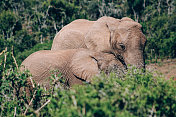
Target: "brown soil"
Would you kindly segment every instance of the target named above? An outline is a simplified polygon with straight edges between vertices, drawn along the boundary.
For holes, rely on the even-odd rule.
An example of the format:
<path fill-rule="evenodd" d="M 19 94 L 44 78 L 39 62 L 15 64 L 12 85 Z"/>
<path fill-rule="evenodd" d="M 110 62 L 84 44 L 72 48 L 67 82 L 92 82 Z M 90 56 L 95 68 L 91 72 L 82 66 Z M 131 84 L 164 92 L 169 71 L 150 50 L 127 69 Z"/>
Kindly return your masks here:
<path fill-rule="evenodd" d="M 148 69 L 157 71 L 163 73 L 161 74 L 165 74 L 164 75 L 167 79 L 171 78 L 175 78 L 173 79 L 176 80 L 176 59 L 170 59 L 168 60 L 160 61 L 157 63 L 146 65 L 147 70 Z"/>

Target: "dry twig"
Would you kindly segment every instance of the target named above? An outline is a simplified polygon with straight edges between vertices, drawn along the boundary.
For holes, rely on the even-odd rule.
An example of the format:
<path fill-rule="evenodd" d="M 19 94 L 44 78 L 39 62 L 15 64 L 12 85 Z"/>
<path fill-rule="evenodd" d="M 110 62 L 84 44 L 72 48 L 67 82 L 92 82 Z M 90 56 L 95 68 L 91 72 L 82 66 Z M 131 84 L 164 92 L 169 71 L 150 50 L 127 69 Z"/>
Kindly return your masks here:
<path fill-rule="evenodd" d="M 0 57 L 5 51 L 4 49 L 0 54 Z"/>
<path fill-rule="evenodd" d="M 29 103 L 29 104 L 26 109 L 23 115 L 25 116 L 27 112 L 28 109 L 32 103 L 34 99 L 36 93 L 36 89 L 31 100 Z"/>
<path fill-rule="evenodd" d="M 5 56 L 4 61 L 4 70 L 6 65 L 6 60 L 7 52 L 6 54 L 7 50 L 7 48 L 6 46 L 4 53 L 5 53 L 4 58 Z"/>
<path fill-rule="evenodd" d="M 33 82 L 32 77 L 29 77 L 30 80 L 33 88 L 35 87 L 34 83 Z"/>
<path fill-rule="evenodd" d="M 13 51 L 13 45 L 12 47 L 12 54 L 11 52 L 12 56 L 12 57 L 16 66 L 16 67 L 18 71 L 18 65 L 14 56 Z"/>
<path fill-rule="evenodd" d="M 15 108 L 14 117 L 16 117 L 16 106 Z"/>
<path fill-rule="evenodd" d="M 47 102 L 34 112 L 36 113 L 37 114 L 38 114 L 40 110 L 48 104 L 51 100 L 48 100 Z"/>

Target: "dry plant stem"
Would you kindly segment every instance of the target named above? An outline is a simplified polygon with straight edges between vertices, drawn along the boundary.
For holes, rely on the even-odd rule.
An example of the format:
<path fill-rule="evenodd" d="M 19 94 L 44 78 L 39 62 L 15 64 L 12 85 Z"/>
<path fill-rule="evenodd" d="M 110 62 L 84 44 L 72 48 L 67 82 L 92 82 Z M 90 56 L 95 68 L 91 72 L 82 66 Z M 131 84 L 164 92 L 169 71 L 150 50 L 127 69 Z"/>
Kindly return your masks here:
<path fill-rule="evenodd" d="M 36 93 L 36 89 L 31 100 L 29 103 L 29 104 L 26 109 L 23 115 L 25 116 L 27 112 L 28 109 L 32 103 Z"/>
<path fill-rule="evenodd" d="M 41 109 L 47 105 L 50 101 L 49 99 L 47 102 L 34 112 L 37 114 L 38 114 Z"/>
<path fill-rule="evenodd" d="M 4 53 L 5 53 L 4 58 L 5 56 L 4 61 L 4 70 L 6 65 L 6 60 L 7 52 L 6 54 L 7 50 L 7 48 L 6 46 Z"/>
<path fill-rule="evenodd" d="M 71 97 L 73 101 L 74 106 L 77 108 L 77 102 L 74 95 L 71 96 Z"/>
<path fill-rule="evenodd" d="M 5 51 L 4 49 L 0 54 L 0 57 Z"/>
<path fill-rule="evenodd" d="M 5 49 L 6 50 L 3 50 L 0 54 L 1 55 L 4 53 L 4 66 L 3 66 L 5 70 L 6 62 L 6 58 L 7 54 L 6 56 L 7 52 L 6 54 L 7 50 L 7 46 Z M 5 79 L 4 75 L 3 74 L 2 79 Z M 3 60 L 2 63 L 0 65 L 3 63 Z M 4 71 L 3 72 L 4 74 Z"/>
<path fill-rule="evenodd" d="M 31 76 L 30 78 L 29 78 L 32 84 L 33 89 L 35 87 Z"/>
<path fill-rule="evenodd" d="M 150 112 L 152 113 L 148 116 L 150 117 L 154 117 L 152 116 L 156 117 L 157 116 L 152 114 L 156 113 L 155 106 L 153 104 L 152 109 Z"/>
<path fill-rule="evenodd" d="M 5 51 L 4 49 L 0 54 L 0 57 Z M 3 60 L 0 64 L 0 66 L 3 62 Z"/>
<path fill-rule="evenodd" d="M 16 67 L 18 71 L 18 65 L 15 58 L 13 54 L 13 45 L 12 47 L 12 54 L 11 52 L 12 56 L 12 57 L 16 66 Z"/>
<path fill-rule="evenodd" d="M 16 106 L 15 108 L 14 117 L 16 117 Z"/>

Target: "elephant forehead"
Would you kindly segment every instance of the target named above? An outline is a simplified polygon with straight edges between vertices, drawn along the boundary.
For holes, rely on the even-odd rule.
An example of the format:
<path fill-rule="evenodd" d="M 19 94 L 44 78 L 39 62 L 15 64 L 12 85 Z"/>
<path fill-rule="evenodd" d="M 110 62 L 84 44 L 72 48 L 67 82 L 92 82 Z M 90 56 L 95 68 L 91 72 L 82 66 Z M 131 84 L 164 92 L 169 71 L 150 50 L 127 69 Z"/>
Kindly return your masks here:
<path fill-rule="evenodd" d="M 139 28 L 141 28 L 143 26 L 137 22 L 133 21 L 122 21 L 118 27 L 118 29 L 125 28 L 126 29 L 130 29 L 130 28 L 135 26 Z"/>

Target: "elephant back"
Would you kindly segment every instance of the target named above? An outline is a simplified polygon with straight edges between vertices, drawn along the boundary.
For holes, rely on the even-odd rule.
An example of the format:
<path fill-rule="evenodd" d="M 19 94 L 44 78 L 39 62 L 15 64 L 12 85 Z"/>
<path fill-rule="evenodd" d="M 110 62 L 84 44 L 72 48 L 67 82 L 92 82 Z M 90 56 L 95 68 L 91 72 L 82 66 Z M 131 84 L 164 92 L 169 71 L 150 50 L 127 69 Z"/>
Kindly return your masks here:
<path fill-rule="evenodd" d="M 79 31 L 71 29 L 70 29 L 66 31 L 59 32 L 54 39 L 53 42 L 51 50 L 59 50 L 74 49 L 83 48 L 87 48 L 84 42 L 84 38 L 85 38 L 83 33 Z"/>
<path fill-rule="evenodd" d="M 57 33 L 53 41 L 52 47 L 51 50 L 56 50 L 73 49 L 82 48 L 86 48 L 86 45 L 84 43 L 85 35 L 88 31 L 90 27 L 94 24 L 94 21 L 90 21 L 83 19 L 80 19 L 76 20 L 65 26 Z"/>

